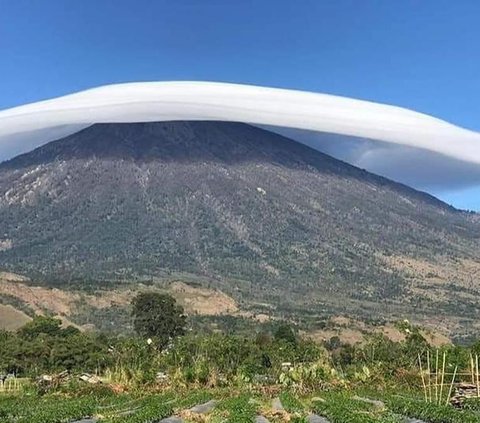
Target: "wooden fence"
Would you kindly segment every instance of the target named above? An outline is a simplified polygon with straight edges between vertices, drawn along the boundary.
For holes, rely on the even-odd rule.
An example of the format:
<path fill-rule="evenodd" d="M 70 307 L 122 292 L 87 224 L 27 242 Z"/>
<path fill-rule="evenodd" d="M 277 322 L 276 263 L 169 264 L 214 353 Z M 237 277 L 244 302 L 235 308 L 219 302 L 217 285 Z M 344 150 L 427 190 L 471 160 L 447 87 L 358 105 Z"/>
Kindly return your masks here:
<path fill-rule="evenodd" d="M 12 377 L 14 378 L 9 378 L 5 380 L 4 381 L 0 379 L 0 393 L 14 393 L 19 392 L 22 388 L 28 381 L 28 379 L 24 378 L 20 378 Z"/>
<path fill-rule="evenodd" d="M 425 401 L 437 404 L 448 404 L 452 399 L 452 394 L 460 394 L 466 397 L 473 397 L 480 398 L 480 386 L 479 355 L 470 355 L 469 365 L 468 369 L 463 369 L 463 371 L 459 371 L 458 366 L 453 367 L 447 364 L 447 355 L 445 351 L 440 355 L 437 349 L 432 355 L 429 351 L 424 357 L 418 355 L 418 361 L 424 394 Z"/>

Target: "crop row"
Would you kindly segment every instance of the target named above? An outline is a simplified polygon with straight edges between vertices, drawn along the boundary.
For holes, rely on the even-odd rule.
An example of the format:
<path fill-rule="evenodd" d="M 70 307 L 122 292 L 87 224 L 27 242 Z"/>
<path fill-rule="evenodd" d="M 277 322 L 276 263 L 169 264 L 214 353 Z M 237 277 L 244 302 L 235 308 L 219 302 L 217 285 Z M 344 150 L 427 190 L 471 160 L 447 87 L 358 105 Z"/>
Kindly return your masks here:
<path fill-rule="evenodd" d="M 256 415 L 263 414 L 272 421 L 288 421 L 298 423 L 308 422 L 307 415 L 312 412 L 325 417 L 332 423 L 396 423 L 405 422 L 404 417 L 416 418 L 428 423 L 480 423 L 480 415 L 477 404 L 473 404 L 470 409 L 458 410 L 449 406 L 430 404 L 417 399 L 395 395 L 381 397 L 384 405 L 360 400 L 351 393 L 339 392 L 323 392 L 315 397 L 298 397 L 289 392 L 280 393 L 280 399 L 285 410 L 284 414 L 275 415 L 275 411 L 271 409 L 271 398 L 247 393 L 236 394 L 218 391 L 199 390 L 185 393 L 168 392 L 159 394 L 113 395 L 100 396 L 93 394 L 76 397 L 59 394 L 47 395 L 43 397 L 33 396 L 14 397 L 0 396 L 0 423 L 67 423 L 93 415 L 102 423 L 153 423 L 177 413 L 187 420 L 189 407 L 214 399 L 218 400 L 216 407 L 207 418 L 210 423 L 242 423 L 254 421 Z"/>

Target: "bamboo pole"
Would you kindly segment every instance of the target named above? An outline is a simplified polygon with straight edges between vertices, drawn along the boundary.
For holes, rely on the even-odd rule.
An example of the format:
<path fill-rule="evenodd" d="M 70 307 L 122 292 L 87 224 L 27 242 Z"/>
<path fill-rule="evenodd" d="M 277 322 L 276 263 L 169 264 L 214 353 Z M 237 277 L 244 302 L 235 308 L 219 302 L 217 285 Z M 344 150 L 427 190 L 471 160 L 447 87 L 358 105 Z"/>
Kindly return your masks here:
<path fill-rule="evenodd" d="M 466 372 L 463 372 L 457 371 L 456 375 L 459 376 L 466 376 L 471 377 L 471 372 L 469 371 L 465 373 Z M 452 372 L 445 371 L 445 376 L 449 375 L 450 376 L 454 374 L 453 370 Z M 479 357 L 479 375 L 480 373 L 480 355 Z M 441 374 L 441 372 L 439 370 L 439 377 Z M 433 380 L 432 382 L 432 387 L 433 385 Z M 433 366 L 432 368 L 433 371 Z M 433 374 L 432 377 L 433 379 Z M 433 365 L 433 363 L 431 364 Z M 438 369 L 440 370 L 442 369 Z"/>
<path fill-rule="evenodd" d="M 430 352 L 431 351 L 427 350 L 427 366 L 428 382 L 429 400 L 429 402 L 432 402 L 432 394 L 431 379 L 431 375 L 430 356 Z"/>
<path fill-rule="evenodd" d="M 427 390 L 424 375 L 423 373 L 422 362 L 420 354 L 418 354 L 418 358 L 420 370 L 420 374 L 421 376 L 424 393 L 426 403 L 427 401 L 428 403 Z"/>
<path fill-rule="evenodd" d="M 470 361 L 471 379 L 471 383 L 474 384 L 475 384 L 475 377 L 474 362 L 473 355 L 474 354 L 470 353 Z"/>
<path fill-rule="evenodd" d="M 439 403 L 438 392 L 438 368 L 439 360 L 438 347 L 436 350 L 435 369 L 435 401 L 437 405 Z"/>
<path fill-rule="evenodd" d="M 440 401 L 442 400 L 443 394 L 443 390 L 445 371 L 446 353 L 444 350 L 443 355 L 442 371 L 441 375 L 440 394 Z"/>
<path fill-rule="evenodd" d="M 450 398 L 452 393 L 454 383 L 456 374 L 458 367 L 457 365 L 455 368 L 454 375 L 453 375 L 449 390 L 448 395 L 446 399 L 446 400 L 445 404 L 448 405 L 449 403 Z"/>
<path fill-rule="evenodd" d="M 476 366 L 476 377 L 477 393 L 477 397 L 480 397 L 480 388 L 479 371 L 479 363 L 478 354 L 475 354 Z"/>

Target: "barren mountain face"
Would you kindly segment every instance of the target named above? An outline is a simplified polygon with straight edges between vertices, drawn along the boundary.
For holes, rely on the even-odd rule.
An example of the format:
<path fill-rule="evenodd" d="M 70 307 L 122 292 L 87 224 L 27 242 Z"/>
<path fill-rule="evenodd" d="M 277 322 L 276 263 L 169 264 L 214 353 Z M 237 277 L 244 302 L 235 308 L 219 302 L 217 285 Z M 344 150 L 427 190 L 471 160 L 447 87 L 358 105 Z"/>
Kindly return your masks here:
<path fill-rule="evenodd" d="M 476 291 L 480 272 L 480 224 L 478 215 L 457 211 L 433 197 L 356 168 L 281 136 L 246 124 L 196 121 L 128 124 L 97 124 L 0 165 L 0 269 L 23 274 L 49 284 L 81 284 L 89 281 L 101 286 L 138 280 L 161 279 L 193 280 L 222 289 L 240 299 L 250 308 L 261 303 L 309 313 L 330 310 L 368 315 L 399 314 L 462 316 L 470 318 L 477 305 Z"/>

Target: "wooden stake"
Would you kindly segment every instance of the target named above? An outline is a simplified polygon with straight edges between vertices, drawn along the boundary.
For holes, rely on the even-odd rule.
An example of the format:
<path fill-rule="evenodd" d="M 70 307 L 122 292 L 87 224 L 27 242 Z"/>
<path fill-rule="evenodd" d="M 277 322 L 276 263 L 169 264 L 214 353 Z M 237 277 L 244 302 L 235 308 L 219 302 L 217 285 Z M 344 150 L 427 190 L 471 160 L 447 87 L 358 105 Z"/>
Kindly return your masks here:
<path fill-rule="evenodd" d="M 456 374 L 458 367 L 459 366 L 456 366 L 454 372 L 450 386 L 450 387 L 446 401 L 446 403 L 444 404 L 448 405 L 449 403 L 450 398 L 452 393 L 454 383 Z"/>
<path fill-rule="evenodd" d="M 473 355 L 474 354 L 470 353 L 470 357 L 471 373 L 471 383 L 474 384 L 475 384 L 475 379 L 474 372 L 475 374 L 474 366 L 474 362 Z"/>
<path fill-rule="evenodd" d="M 439 404 L 438 391 L 438 368 L 439 360 L 438 347 L 436 350 L 435 370 L 435 400 L 436 404 Z"/>
<path fill-rule="evenodd" d="M 427 366 L 428 382 L 429 400 L 429 402 L 432 402 L 432 395 L 431 380 L 431 376 L 430 357 L 430 352 L 431 351 L 427 350 Z"/>
<path fill-rule="evenodd" d="M 480 397 L 480 388 L 479 371 L 479 363 L 478 354 L 475 354 L 476 366 L 476 377 L 477 393 L 477 397 Z"/>
<path fill-rule="evenodd" d="M 443 355 L 442 371 L 441 376 L 440 393 L 440 401 L 442 400 L 443 394 L 443 388 L 445 371 L 446 353 L 444 350 Z"/>
<path fill-rule="evenodd" d="M 423 373 L 422 362 L 420 354 L 418 354 L 418 359 L 419 363 L 420 371 L 422 382 L 424 393 L 426 403 L 427 402 L 428 402 L 427 394 L 427 390 L 425 382 L 424 374 Z"/>

